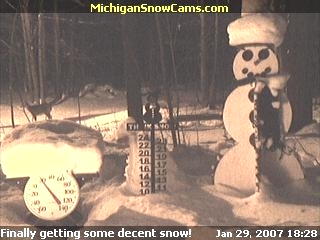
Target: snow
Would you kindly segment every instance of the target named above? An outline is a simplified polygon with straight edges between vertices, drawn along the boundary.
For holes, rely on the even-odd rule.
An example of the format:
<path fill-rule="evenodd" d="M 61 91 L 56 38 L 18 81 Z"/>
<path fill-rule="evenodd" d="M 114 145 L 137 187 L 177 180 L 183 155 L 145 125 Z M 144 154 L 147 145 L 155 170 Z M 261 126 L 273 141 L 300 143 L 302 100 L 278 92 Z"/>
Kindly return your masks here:
<path fill-rule="evenodd" d="M 240 217 L 247 219 L 251 219 L 252 223 L 263 226 L 273 225 L 280 226 L 319 226 L 319 202 L 311 204 L 309 203 L 292 203 L 282 202 L 287 199 L 281 199 L 281 195 L 270 199 L 270 194 L 268 195 L 261 193 L 257 193 L 245 199 L 243 199 L 238 203 L 234 209 L 234 213 Z M 292 216 L 296 216 L 293 219 Z"/>
<path fill-rule="evenodd" d="M 257 43 L 268 44 L 272 44 L 276 47 L 280 46 L 284 38 L 286 30 L 287 24 L 284 19 L 276 14 L 272 13 L 260 13 L 254 14 L 246 15 L 230 23 L 227 30 L 229 34 L 229 43 L 231 46 L 248 45 Z"/>
<path fill-rule="evenodd" d="M 14 178 L 30 176 L 48 171 L 52 171 L 61 169 L 72 170 L 74 174 L 87 173 L 98 173 L 102 162 L 102 155 L 104 148 L 102 137 L 99 132 L 93 130 L 70 121 L 52 120 L 32 123 L 15 128 L 11 133 L 7 134 L 2 143 L 1 150 L 1 164 L 3 173 L 9 178 Z"/>
<path fill-rule="evenodd" d="M 299 156 L 302 165 L 306 168 L 311 168 L 316 166 L 320 166 L 320 125 L 317 123 L 313 123 L 303 128 L 293 135 L 288 136 L 287 141 L 287 146 L 292 149 L 296 149 L 296 151 Z"/>
<path fill-rule="evenodd" d="M 103 226 L 150 225 L 227 226 L 256 225 L 271 225 L 320 226 L 319 209 L 320 201 L 319 180 L 319 165 L 314 165 L 315 160 L 319 162 L 319 123 L 314 123 L 295 134 L 287 136 L 287 142 L 301 158 L 306 174 L 305 179 L 290 182 L 281 186 L 276 186 L 263 180 L 262 191 L 249 196 L 243 192 L 220 188 L 212 184 L 212 168 L 219 160 L 219 156 L 227 154 L 235 144 L 227 135 L 221 122 L 216 120 L 183 124 L 184 142 L 181 132 L 181 139 L 185 144 L 169 154 L 176 166 L 176 171 L 183 173 L 184 178 L 179 179 L 186 188 L 178 188 L 173 191 L 142 196 L 137 196 L 126 189 L 124 176 L 127 156 L 129 152 L 129 148 L 126 142 L 121 142 L 125 134 L 119 130 L 119 126 L 126 127 L 126 113 L 122 104 L 124 101 L 123 96 L 106 101 L 93 98 L 82 99 L 82 113 L 87 119 L 81 122 L 95 129 L 102 126 L 108 126 L 104 129 L 105 137 L 105 149 L 99 178 L 84 185 L 81 189 L 81 198 L 79 210 L 84 217 L 78 224 L 83 224 L 89 226 Z M 22 191 L 15 186 L 5 183 L 2 176 L 0 180 L 0 226 L 7 226 L 28 225 L 32 224 L 27 217 L 28 213 L 23 200 Z M 72 117 L 76 119 L 77 114 L 74 108 L 74 103 L 71 99 L 62 105 L 56 106 L 53 117 L 60 119 Z M 2 103 L 0 107 L 2 125 L 10 124 L 9 106 Z M 188 108 L 181 108 L 182 112 L 186 114 L 204 112 L 207 109 L 200 109 L 188 104 Z M 18 112 L 17 122 L 25 123 L 24 115 Z M 1 149 L 6 145 L 2 142 Z M 166 109 L 162 112 L 165 116 Z M 169 142 L 168 148 L 172 147 Z M 192 99 L 189 94 L 187 98 Z M 5 133 L 9 132 L 7 127 Z"/>

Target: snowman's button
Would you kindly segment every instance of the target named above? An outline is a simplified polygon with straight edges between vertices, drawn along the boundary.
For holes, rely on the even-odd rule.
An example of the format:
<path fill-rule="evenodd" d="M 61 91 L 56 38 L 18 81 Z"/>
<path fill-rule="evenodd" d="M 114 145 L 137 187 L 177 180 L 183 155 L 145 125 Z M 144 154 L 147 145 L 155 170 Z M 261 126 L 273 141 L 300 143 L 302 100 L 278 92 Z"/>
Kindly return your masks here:
<path fill-rule="evenodd" d="M 251 111 L 249 115 L 250 122 L 253 124 L 255 123 L 254 115 L 254 111 Z"/>
<path fill-rule="evenodd" d="M 254 133 L 250 135 L 249 141 L 251 145 L 255 148 L 255 134 Z"/>
<path fill-rule="evenodd" d="M 251 102 L 254 102 L 254 96 L 255 92 L 254 94 L 254 89 L 251 89 L 249 92 L 248 97 Z"/>

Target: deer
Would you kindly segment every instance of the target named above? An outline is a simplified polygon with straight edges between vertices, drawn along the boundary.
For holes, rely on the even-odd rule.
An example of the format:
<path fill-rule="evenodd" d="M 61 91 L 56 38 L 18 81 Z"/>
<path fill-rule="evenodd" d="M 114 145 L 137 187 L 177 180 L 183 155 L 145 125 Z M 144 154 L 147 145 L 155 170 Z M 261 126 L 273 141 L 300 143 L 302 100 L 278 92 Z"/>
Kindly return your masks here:
<path fill-rule="evenodd" d="M 56 105 L 60 104 L 69 98 L 68 97 L 66 94 L 63 94 L 59 95 L 52 100 L 48 102 L 44 101 L 40 103 L 30 103 L 22 97 L 22 95 L 20 91 L 18 90 L 19 97 L 22 104 L 23 109 L 27 108 L 26 109 L 31 113 L 33 121 L 37 121 L 37 116 L 44 115 L 48 118 L 47 119 L 51 120 L 52 118 L 51 112 L 54 105 Z"/>

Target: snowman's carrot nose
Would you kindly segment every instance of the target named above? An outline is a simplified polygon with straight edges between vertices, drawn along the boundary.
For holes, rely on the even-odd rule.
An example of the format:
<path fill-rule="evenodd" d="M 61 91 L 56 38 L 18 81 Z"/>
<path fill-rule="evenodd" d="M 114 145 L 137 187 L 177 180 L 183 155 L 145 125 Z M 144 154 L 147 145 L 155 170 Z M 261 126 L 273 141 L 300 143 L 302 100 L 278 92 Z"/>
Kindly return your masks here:
<path fill-rule="evenodd" d="M 258 59 L 253 63 L 256 65 L 258 65 L 261 61 L 262 60 Z"/>

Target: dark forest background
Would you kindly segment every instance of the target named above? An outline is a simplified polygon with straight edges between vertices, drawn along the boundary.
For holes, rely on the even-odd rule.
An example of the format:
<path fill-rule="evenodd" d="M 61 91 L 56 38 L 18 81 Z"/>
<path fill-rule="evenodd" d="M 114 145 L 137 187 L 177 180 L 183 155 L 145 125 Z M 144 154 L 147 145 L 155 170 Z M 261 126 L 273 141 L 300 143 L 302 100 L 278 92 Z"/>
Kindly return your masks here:
<path fill-rule="evenodd" d="M 50 86 L 58 85 L 71 87 L 74 81 L 81 84 L 93 81 L 100 83 L 110 83 L 116 87 L 125 88 L 126 79 L 125 62 L 129 60 L 128 73 L 130 78 L 139 78 L 143 85 L 157 84 L 161 82 L 161 71 L 159 53 L 159 42 L 154 15 L 128 15 L 124 16 L 105 14 L 56 14 L 44 14 L 41 16 L 43 23 L 45 43 L 44 49 L 46 71 L 45 82 Z M 167 79 L 178 84 L 186 84 L 192 86 L 199 86 L 200 66 L 200 16 L 193 14 L 170 15 L 163 14 L 159 16 L 165 51 L 166 66 L 168 73 Z M 20 15 L 8 14 L 1 14 L 1 66 L 1 78 L 2 84 L 8 84 L 9 50 L 13 51 L 14 65 L 13 78 L 22 83 L 26 77 L 25 70 L 25 60 L 24 39 Z M 223 88 L 233 80 L 232 69 L 233 56 L 236 50 L 228 45 L 228 36 L 225 28 L 231 21 L 240 16 L 240 14 L 221 14 L 219 17 L 217 53 L 219 61 L 217 61 L 217 79 L 216 84 Z M 205 20 L 206 24 L 205 44 L 209 46 L 207 51 L 209 70 L 212 78 L 214 51 L 215 15 L 208 15 Z M 34 47 L 35 60 L 38 64 L 39 36 L 39 14 L 30 14 L 29 19 L 32 33 L 30 45 Z M 57 43 L 59 54 L 57 67 L 55 62 L 56 58 L 56 47 Z M 11 45 L 12 30 L 14 32 L 14 40 Z M 171 48 L 174 56 L 173 60 Z"/>
<path fill-rule="evenodd" d="M 201 104 L 214 108 L 218 102 L 222 104 L 232 89 L 234 80 L 232 69 L 232 62 L 237 49 L 228 45 L 227 25 L 241 14 L 130 14 L 126 15 L 53 13 L 29 14 L 0 14 L 0 62 L 1 92 L 18 88 L 31 93 L 35 101 L 63 92 L 76 96 L 86 83 L 110 84 L 116 88 L 140 91 L 141 86 L 147 86 L 153 89 L 163 88 L 169 89 L 181 86 L 186 88 L 199 90 Z M 288 93 L 295 115 L 293 129 L 297 129 L 312 120 L 312 98 L 319 96 L 320 34 L 320 22 L 319 13 L 301 14 L 282 14 L 289 21 L 288 30 L 283 44 L 280 48 L 281 68 L 291 73 L 288 88 Z M 127 102 L 134 105 L 139 104 L 139 100 Z"/>

